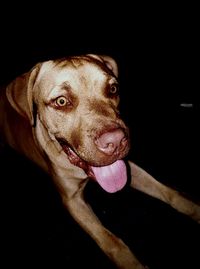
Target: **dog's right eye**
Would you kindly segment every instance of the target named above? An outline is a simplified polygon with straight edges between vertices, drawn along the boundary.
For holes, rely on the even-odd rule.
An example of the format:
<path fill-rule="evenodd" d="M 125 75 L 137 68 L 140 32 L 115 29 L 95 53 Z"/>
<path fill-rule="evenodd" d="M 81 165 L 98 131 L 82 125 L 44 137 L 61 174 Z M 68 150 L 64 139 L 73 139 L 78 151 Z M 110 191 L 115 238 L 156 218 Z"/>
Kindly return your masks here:
<path fill-rule="evenodd" d="M 67 99 L 66 97 L 62 96 L 60 97 L 58 97 L 55 101 L 56 105 L 60 107 L 61 107 L 65 106 L 70 103 Z"/>

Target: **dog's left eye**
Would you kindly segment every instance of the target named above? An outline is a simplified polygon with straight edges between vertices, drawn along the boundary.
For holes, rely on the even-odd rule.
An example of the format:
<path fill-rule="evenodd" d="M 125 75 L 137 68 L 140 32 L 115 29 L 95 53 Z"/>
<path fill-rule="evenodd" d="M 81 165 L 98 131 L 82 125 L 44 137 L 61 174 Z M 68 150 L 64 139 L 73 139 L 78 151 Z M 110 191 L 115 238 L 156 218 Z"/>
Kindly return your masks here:
<path fill-rule="evenodd" d="M 69 102 L 66 97 L 60 96 L 62 97 L 58 97 L 56 100 L 56 105 L 60 107 L 62 106 L 66 106 Z"/>
<path fill-rule="evenodd" d="M 118 88 L 119 88 L 117 84 L 114 84 L 110 86 L 109 92 L 111 95 L 115 95 L 118 94 Z"/>

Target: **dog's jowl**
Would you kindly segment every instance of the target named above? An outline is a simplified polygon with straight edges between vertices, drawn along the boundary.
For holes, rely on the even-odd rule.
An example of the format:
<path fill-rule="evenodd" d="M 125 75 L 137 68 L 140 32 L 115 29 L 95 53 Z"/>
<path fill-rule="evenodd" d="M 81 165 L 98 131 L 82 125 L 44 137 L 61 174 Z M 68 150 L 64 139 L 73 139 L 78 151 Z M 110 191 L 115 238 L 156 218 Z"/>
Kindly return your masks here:
<path fill-rule="evenodd" d="M 37 64 L 28 72 L 17 78 L 1 90 L 0 103 L 0 134 L 2 140 L 37 164 L 51 176 L 62 198 L 64 206 L 68 209 L 72 216 L 80 225 L 96 242 L 105 254 L 115 263 L 117 268 L 130 269 L 140 269 L 145 268 L 124 242 L 103 226 L 91 209 L 84 201 L 82 193 L 86 184 L 90 179 L 94 180 L 106 191 L 110 193 L 120 191 L 127 182 L 127 175 L 126 166 L 123 160 L 128 154 L 130 146 L 128 128 L 120 117 L 118 108 L 119 102 L 118 68 L 115 60 L 108 56 L 90 55 L 75 56 L 56 60 L 51 60 Z M 130 186 L 168 203 L 177 210 L 200 222 L 200 207 L 196 204 L 182 196 L 176 191 L 158 182 L 150 175 L 131 161 L 129 161 L 131 176 Z"/>

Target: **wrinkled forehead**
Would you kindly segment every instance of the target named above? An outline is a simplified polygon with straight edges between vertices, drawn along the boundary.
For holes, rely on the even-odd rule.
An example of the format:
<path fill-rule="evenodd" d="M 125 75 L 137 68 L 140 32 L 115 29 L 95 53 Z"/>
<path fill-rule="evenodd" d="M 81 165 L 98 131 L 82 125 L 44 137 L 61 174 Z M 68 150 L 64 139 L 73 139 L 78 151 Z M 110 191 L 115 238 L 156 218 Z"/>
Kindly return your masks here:
<path fill-rule="evenodd" d="M 98 66 L 90 63 L 85 63 L 87 64 L 76 67 L 69 65 L 70 66 L 60 67 L 62 68 L 57 67 L 55 71 L 54 76 L 55 83 L 61 83 L 67 81 L 68 81 L 73 88 L 81 85 L 100 84 L 104 82 L 104 81 L 108 79 L 108 77 L 107 73 Z"/>
<path fill-rule="evenodd" d="M 48 95 L 54 88 L 62 87 L 65 83 L 66 84 L 75 91 L 84 91 L 85 94 L 87 90 L 91 93 L 94 89 L 96 91 L 108 83 L 114 82 L 116 80 L 112 74 L 107 68 L 100 64 L 95 63 L 86 61 L 79 62 L 73 63 L 75 62 L 65 60 L 61 62 L 51 62 L 51 66 L 45 68 L 40 76 L 38 82 L 41 89 L 42 87 L 44 95 Z"/>

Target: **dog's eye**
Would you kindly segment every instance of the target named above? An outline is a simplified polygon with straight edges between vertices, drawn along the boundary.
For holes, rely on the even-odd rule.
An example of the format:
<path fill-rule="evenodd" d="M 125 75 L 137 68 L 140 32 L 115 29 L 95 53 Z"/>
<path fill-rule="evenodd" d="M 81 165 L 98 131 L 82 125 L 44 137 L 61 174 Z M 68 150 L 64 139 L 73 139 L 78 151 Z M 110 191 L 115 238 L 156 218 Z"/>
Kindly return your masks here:
<path fill-rule="evenodd" d="M 118 83 L 114 83 L 110 85 L 107 85 L 106 90 L 105 88 L 105 93 L 107 98 L 115 99 L 118 98 L 119 94 L 119 87 Z"/>
<path fill-rule="evenodd" d="M 66 106 L 69 102 L 66 97 L 60 96 L 62 97 L 58 97 L 56 100 L 56 105 L 60 107 L 62 106 Z"/>
<path fill-rule="evenodd" d="M 110 86 L 109 92 L 111 95 L 115 95 L 118 94 L 118 85 L 116 84 L 114 84 Z"/>

